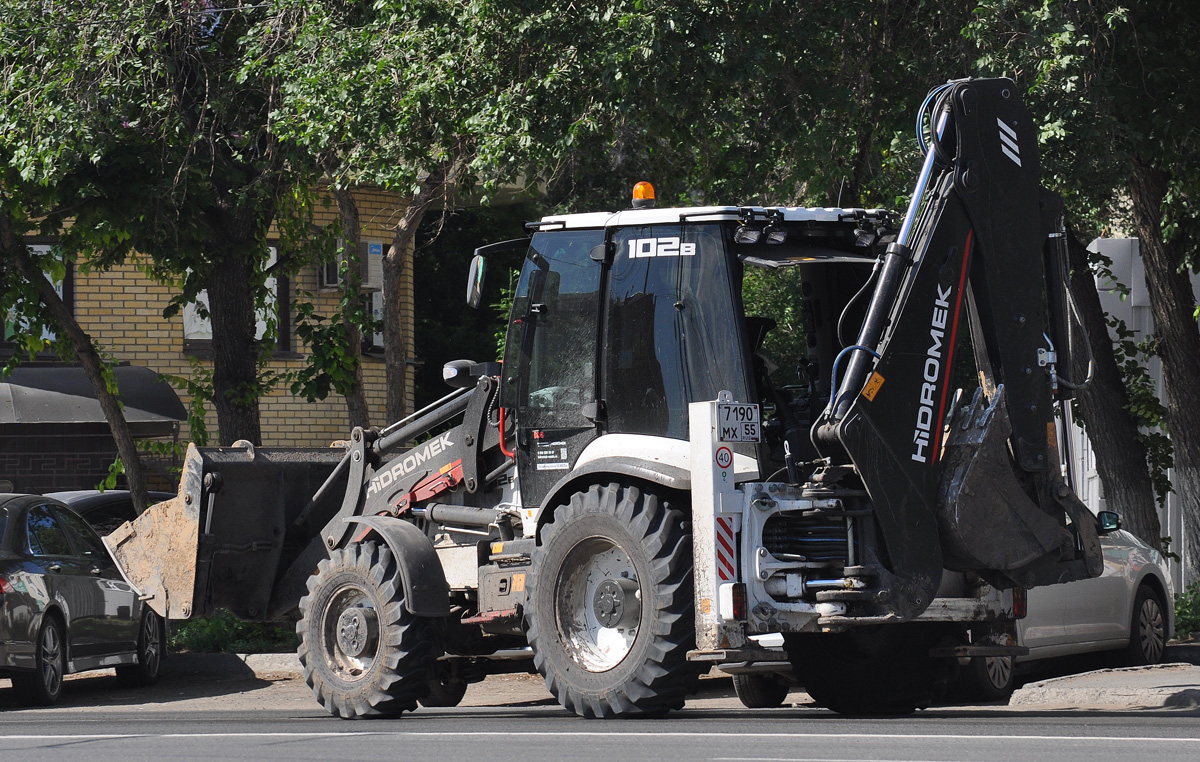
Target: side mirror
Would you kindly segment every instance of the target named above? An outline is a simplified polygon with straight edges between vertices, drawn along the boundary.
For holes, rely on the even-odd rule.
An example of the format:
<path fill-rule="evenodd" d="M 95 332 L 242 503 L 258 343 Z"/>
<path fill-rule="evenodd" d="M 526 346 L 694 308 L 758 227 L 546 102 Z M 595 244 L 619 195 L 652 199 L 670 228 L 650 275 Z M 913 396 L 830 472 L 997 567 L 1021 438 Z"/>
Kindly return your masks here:
<path fill-rule="evenodd" d="M 1118 513 L 1111 511 L 1100 511 L 1097 515 L 1097 529 L 1101 534 L 1112 532 L 1121 529 L 1121 521 Z"/>
<path fill-rule="evenodd" d="M 478 309 L 482 302 L 482 294 L 486 273 L 486 261 L 483 256 L 476 254 L 471 261 L 468 278 L 466 296 L 467 305 L 474 309 Z"/>

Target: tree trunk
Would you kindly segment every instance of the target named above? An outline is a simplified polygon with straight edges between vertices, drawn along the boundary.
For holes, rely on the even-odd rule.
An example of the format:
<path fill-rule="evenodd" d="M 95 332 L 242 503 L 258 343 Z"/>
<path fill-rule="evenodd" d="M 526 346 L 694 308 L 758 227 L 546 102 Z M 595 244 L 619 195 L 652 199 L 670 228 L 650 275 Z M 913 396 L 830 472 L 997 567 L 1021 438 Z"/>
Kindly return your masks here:
<path fill-rule="evenodd" d="M 1195 372 L 1200 366 L 1200 330 L 1193 314 L 1195 302 L 1187 269 L 1180 271 L 1184 250 L 1181 238 L 1164 244 L 1161 226 L 1163 200 L 1168 188 L 1169 176 L 1164 170 L 1140 158 L 1133 161 L 1130 188 L 1135 228 L 1138 234 L 1163 374 L 1168 420 L 1174 455 L 1172 483 L 1182 509 L 1184 528 L 1183 555 L 1186 581 L 1200 581 L 1200 403 L 1200 376 Z"/>
<path fill-rule="evenodd" d="M 1085 247 L 1073 234 L 1068 237 L 1071 273 L 1070 287 L 1087 333 L 1094 364 L 1092 381 L 1087 388 L 1078 392 L 1076 405 L 1095 454 L 1097 468 L 1103 485 L 1108 508 L 1119 513 L 1126 529 L 1154 547 L 1159 548 L 1162 536 L 1153 486 L 1148 466 L 1146 449 L 1138 437 L 1137 423 L 1128 412 L 1129 397 L 1113 352 L 1113 345 Z M 1078 381 L 1087 375 L 1085 352 L 1080 348 L 1074 357 L 1071 378 Z"/>
<path fill-rule="evenodd" d="M 348 312 L 355 309 L 363 310 L 362 279 L 363 256 L 360 249 L 361 227 L 356 201 L 349 189 L 334 186 L 333 193 L 338 209 L 344 241 L 344 255 L 347 262 L 341 323 L 345 332 L 347 344 L 346 351 L 354 366 L 354 371 L 350 389 L 344 393 L 350 427 L 370 428 L 370 413 L 367 405 L 362 364 L 362 335 L 358 325 Z"/>
<path fill-rule="evenodd" d="M 400 420 L 408 414 L 405 396 L 408 359 L 403 328 L 403 305 L 400 300 L 406 252 L 410 249 L 424 215 L 434 201 L 449 187 L 453 187 L 462 166 L 457 159 L 447 166 L 442 167 L 429 174 L 418 191 L 411 199 L 403 215 L 395 228 L 393 240 L 384 259 L 384 333 L 388 424 Z"/>
<path fill-rule="evenodd" d="M 254 274 L 253 253 L 232 243 L 213 259 L 214 264 L 205 282 L 212 330 L 213 372 L 213 402 L 217 415 L 220 444 L 228 446 L 239 440 L 247 440 L 256 445 L 262 444 L 259 414 L 259 397 L 258 360 L 260 349 L 256 334 L 256 318 L 251 284 Z"/>
<path fill-rule="evenodd" d="M 11 253 L 24 277 L 36 286 L 41 300 L 67 337 L 94 390 L 112 434 L 124 467 L 126 479 L 136 510 L 139 514 L 148 508 L 149 500 L 140 456 L 118 400 L 108 389 L 104 376 L 104 365 L 90 337 L 80 326 L 67 306 L 58 295 L 53 285 L 30 257 L 23 241 L 13 234 L 7 223 L 7 215 L 0 215 L 0 246 Z"/>

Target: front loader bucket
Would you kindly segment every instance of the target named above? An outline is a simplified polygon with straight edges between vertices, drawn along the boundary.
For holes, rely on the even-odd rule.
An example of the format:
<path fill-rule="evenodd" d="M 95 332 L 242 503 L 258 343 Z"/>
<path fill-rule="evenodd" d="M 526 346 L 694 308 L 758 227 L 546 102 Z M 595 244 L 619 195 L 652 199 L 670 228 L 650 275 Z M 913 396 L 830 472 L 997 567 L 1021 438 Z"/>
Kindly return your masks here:
<path fill-rule="evenodd" d="M 1009 446 L 1012 430 L 1001 384 L 989 404 L 979 388 L 972 401 L 953 418 L 942 458 L 943 472 L 938 501 L 938 519 L 946 567 L 962 571 L 977 571 L 998 587 L 1030 587 L 1098 576 L 1101 555 L 1095 522 L 1088 510 L 1056 475 L 1029 475 L 1025 484 L 1018 480 Z"/>
<path fill-rule="evenodd" d="M 317 534 L 326 521 L 338 510 L 345 493 L 343 472 L 339 474 L 342 484 L 332 484 L 314 504 L 313 497 L 347 454 L 342 448 L 262 449 L 243 442 L 228 448 L 188 448 L 177 496 L 153 507 L 104 538 L 129 579 L 148 599 L 150 607 L 167 619 L 182 619 L 211 614 L 216 608 L 226 608 L 245 621 L 275 618 L 298 603 L 304 580 L 315 568 L 321 548 Z M 281 597 L 276 589 L 286 579 L 290 594 Z"/>

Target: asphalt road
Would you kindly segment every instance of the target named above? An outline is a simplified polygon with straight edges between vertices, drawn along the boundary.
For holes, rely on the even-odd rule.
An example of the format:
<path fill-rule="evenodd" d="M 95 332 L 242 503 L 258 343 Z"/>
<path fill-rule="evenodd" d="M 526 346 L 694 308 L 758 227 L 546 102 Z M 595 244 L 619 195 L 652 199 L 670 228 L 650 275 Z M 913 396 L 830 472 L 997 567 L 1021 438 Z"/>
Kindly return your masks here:
<path fill-rule="evenodd" d="M 1195 710 L 1163 710 L 1150 712 L 1016 711 L 1003 706 L 941 707 L 898 719 L 853 719 L 813 707 L 802 693 L 793 694 L 793 705 L 775 710 L 746 710 L 728 692 L 728 681 L 715 681 L 704 695 L 665 719 L 636 721 L 589 721 L 576 718 L 539 695 L 528 677 L 509 677 L 472 688 L 463 708 L 419 710 L 398 720 L 348 722 L 332 718 L 316 705 L 303 681 L 238 677 L 218 679 L 173 674 L 154 688 L 120 692 L 111 678 L 91 677 L 71 681 L 61 706 L 44 709 L 17 709 L 6 689 L 0 688 L 0 760 L 117 762 L 240 759 L 271 760 L 408 760 L 524 762 L 551 760 L 759 761 L 842 760 L 1080 761 L 1115 760 L 1195 761 L 1200 758 L 1200 717 Z"/>

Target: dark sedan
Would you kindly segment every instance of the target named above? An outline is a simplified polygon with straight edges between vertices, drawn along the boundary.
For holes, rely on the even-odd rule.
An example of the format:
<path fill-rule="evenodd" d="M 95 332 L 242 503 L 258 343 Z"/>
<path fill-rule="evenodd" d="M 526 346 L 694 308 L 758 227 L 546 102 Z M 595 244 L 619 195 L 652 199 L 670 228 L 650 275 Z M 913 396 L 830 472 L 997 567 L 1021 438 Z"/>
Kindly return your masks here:
<path fill-rule="evenodd" d="M 127 582 L 98 535 L 83 519 L 60 501 L 45 496 L 0 494 L 0 676 L 11 678 L 18 700 L 27 705 L 51 705 L 60 697 L 64 674 L 114 666 L 121 685 L 145 685 L 156 681 L 165 649 L 165 630 L 161 618 L 140 600 L 137 591 Z"/>

